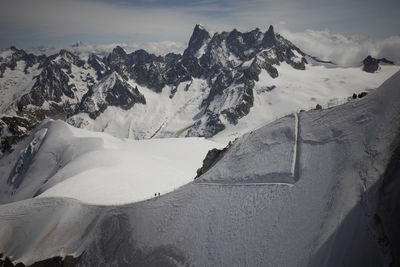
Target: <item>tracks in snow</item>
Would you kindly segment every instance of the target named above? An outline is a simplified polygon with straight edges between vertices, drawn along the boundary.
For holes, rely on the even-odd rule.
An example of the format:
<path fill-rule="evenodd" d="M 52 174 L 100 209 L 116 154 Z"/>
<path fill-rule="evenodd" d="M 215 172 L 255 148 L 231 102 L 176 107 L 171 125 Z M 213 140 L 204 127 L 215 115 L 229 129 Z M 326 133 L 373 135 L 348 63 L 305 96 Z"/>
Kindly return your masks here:
<path fill-rule="evenodd" d="M 211 182 L 195 182 L 195 184 L 209 186 L 216 186 L 214 185 L 223 186 L 247 186 L 270 185 L 279 185 L 292 186 L 298 181 L 300 177 L 299 172 L 299 160 L 301 147 L 300 140 L 299 114 L 294 112 L 295 124 L 294 130 L 295 134 L 295 138 L 293 148 L 293 154 L 290 175 L 290 177 L 293 178 L 293 182 L 254 182 L 242 183 L 238 183 L 232 182 L 234 183 Z"/>
<path fill-rule="evenodd" d="M 227 183 L 209 182 L 200 182 L 196 183 L 193 183 L 197 185 L 210 186 L 232 186 L 230 187 L 239 186 L 256 186 L 275 185 L 279 185 L 292 187 L 294 185 L 291 183 L 273 182 L 264 182 L 256 183 L 258 182 L 242 183 Z"/>
<path fill-rule="evenodd" d="M 292 177 L 295 177 L 296 175 L 295 171 L 296 173 L 297 155 L 298 140 L 299 130 L 299 122 L 298 113 L 294 113 L 295 121 L 295 140 L 293 150 L 293 154 L 291 170 Z"/>

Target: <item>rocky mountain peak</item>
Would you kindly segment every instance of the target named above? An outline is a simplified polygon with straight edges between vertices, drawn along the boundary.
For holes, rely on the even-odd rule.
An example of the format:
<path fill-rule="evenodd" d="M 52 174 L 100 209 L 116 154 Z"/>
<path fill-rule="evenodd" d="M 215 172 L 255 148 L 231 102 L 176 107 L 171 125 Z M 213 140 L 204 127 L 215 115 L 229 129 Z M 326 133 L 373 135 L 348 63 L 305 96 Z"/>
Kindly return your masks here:
<path fill-rule="evenodd" d="M 276 41 L 276 37 L 273 26 L 271 24 L 268 29 L 264 35 L 263 41 L 263 46 L 266 47 L 270 47 L 276 44 L 277 40 Z"/>
<path fill-rule="evenodd" d="M 107 60 L 110 65 L 116 65 L 125 61 L 127 57 L 127 54 L 123 48 L 119 46 L 116 46 L 108 56 Z"/>
<path fill-rule="evenodd" d="M 201 25 L 197 24 L 194 29 L 192 34 L 187 48 L 184 52 L 184 56 L 195 56 L 196 54 L 199 50 L 211 37 L 208 31 Z"/>
<path fill-rule="evenodd" d="M 114 54 L 118 55 L 122 57 L 125 57 L 127 55 L 124 49 L 120 46 L 117 46 L 112 50 L 112 54 Z"/>
<path fill-rule="evenodd" d="M 154 55 L 155 54 L 150 54 L 146 51 L 144 49 L 141 49 L 137 50 L 128 55 L 129 60 L 128 64 L 130 65 L 137 64 L 150 63 L 154 61 L 160 61 L 160 58 Z"/>
<path fill-rule="evenodd" d="M 98 79 L 100 79 L 102 78 L 104 73 L 108 70 L 108 68 L 104 63 L 101 58 L 100 58 L 95 54 L 91 53 L 93 54 L 90 54 L 87 61 L 90 66 L 96 71 Z"/>
<path fill-rule="evenodd" d="M 81 106 L 81 111 L 88 113 L 91 118 L 94 119 L 100 115 L 108 106 L 116 106 L 126 110 L 132 108 L 135 103 L 139 103 L 144 104 L 146 103 L 145 97 L 140 93 L 137 87 L 134 88 L 125 81 L 118 73 L 114 71 L 109 75 L 101 80 L 93 89 L 89 91 L 83 102 Z"/>
<path fill-rule="evenodd" d="M 69 51 L 65 49 L 61 49 L 58 54 L 60 56 L 67 59 L 68 58 L 72 59 L 73 58 L 78 57 L 76 56 Z"/>
<path fill-rule="evenodd" d="M 24 60 L 27 56 L 28 55 L 23 49 L 19 49 L 13 46 L 9 48 L 12 52 L 12 58 L 18 61 L 19 60 Z"/>
<path fill-rule="evenodd" d="M 58 54 L 58 55 L 62 60 L 64 64 L 66 63 L 73 64 L 80 67 L 84 65 L 85 62 L 71 52 L 65 49 L 61 49 Z M 70 66 L 67 68 L 70 69 Z M 55 58 L 57 58 L 56 56 Z"/>
<path fill-rule="evenodd" d="M 14 70 L 17 65 L 18 60 L 19 61 L 24 61 L 25 65 L 24 72 L 28 74 L 28 68 L 39 62 L 44 60 L 42 56 L 34 56 L 36 55 L 26 53 L 23 49 L 19 49 L 14 46 L 13 45 L 10 49 L 12 53 L 8 56 L 6 58 L 2 58 L 0 61 L 0 78 L 2 78 L 5 70 L 7 68 Z"/>
<path fill-rule="evenodd" d="M 370 73 L 373 73 L 379 70 L 380 66 L 380 63 L 392 65 L 395 63 L 391 61 L 386 59 L 386 58 L 377 59 L 373 57 L 370 55 L 368 55 L 363 61 L 363 70 Z"/>

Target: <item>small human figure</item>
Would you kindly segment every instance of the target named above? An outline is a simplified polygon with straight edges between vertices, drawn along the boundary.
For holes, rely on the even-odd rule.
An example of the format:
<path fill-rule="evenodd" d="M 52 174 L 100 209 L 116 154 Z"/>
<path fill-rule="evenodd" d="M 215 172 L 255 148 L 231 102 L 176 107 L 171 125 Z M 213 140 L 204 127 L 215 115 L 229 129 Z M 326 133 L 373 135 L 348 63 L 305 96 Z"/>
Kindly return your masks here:
<path fill-rule="evenodd" d="M 155 193 L 154 195 L 156 198 L 157 194 L 157 193 Z"/>
<path fill-rule="evenodd" d="M 160 196 L 160 193 L 158 193 L 158 196 Z"/>

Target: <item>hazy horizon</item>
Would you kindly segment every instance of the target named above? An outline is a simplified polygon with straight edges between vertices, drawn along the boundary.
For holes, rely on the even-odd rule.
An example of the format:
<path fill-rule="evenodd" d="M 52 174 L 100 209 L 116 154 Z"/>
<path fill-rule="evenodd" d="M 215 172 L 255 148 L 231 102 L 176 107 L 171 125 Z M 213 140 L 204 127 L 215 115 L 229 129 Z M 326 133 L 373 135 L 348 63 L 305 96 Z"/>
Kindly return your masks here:
<path fill-rule="evenodd" d="M 58 46 L 68 45 L 79 40 L 94 45 L 116 43 L 137 43 L 171 41 L 184 43 L 188 41 L 192 30 L 195 24 L 201 24 L 211 31 L 229 31 L 235 28 L 242 31 L 247 31 L 258 27 L 263 30 L 267 29 L 270 24 L 274 25 L 278 31 L 283 30 L 297 33 L 309 30 L 318 31 L 329 31 L 336 34 L 364 39 L 380 40 L 400 35 L 400 22 L 398 18 L 398 12 L 400 8 L 400 2 L 392 0 L 377 1 L 367 0 L 339 1 L 293 0 L 283 2 L 275 0 L 252 0 L 244 2 L 239 1 L 215 0 L 195 1 L 171 0 L 166 1 L 154 0 L 121 0 L 117 1 L 103 0 L 73 0 L 69 1 L 55 0 L 1 0 L 2 6 L 0 13 L 0 33 L 2 37 L 0 41 L 0 50 L 13 46 L 24 48 Z"/>

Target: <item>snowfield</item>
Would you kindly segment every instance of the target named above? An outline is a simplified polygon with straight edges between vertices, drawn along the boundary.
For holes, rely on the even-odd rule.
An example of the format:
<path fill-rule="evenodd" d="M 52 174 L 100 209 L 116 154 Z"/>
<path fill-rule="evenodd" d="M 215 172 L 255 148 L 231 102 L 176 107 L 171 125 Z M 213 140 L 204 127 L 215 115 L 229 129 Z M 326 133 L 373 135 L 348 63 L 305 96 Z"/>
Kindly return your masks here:
<path fill-rule="evenodd" d="M 62 122 L 50 122 L 40 127 L 48 129 L 43 140 L 44 131 L 38 131 L 12 154 L 2 159 L 1 169 L 17 166 L 16 177 L 7 182 L 8 176 L 1 175 L 2 202 L 11 202 L 17 198 L 26 200 L 0 205 L 0 250 L 13 261 L 29 264 L 51 257 L 70 255 L 81 258 L 76 259 L 78 266 L 303 266 L 311 267 L 330 266 L 397 266 L 400 261 L 400 238 L 398 231 L 400 186 L 398 182 L 400 151 L 400 71 L 375 90 L 364 97 L 333 108 L 303 112 L 285 117 L 241 137 L 231 145 L 210 170 L 196 180 L 160 197 L 121 206 L 88 205 L 70 198 L 44 197 L 31 198 L 27 185 L 41 188 L 44 180 L 36 181 L 40 175 L 30 176 L 32 172 L 54 168 L 53 159 L 71 159 L 84 170 L 92 163 L 107 172 L 107 166 L 123 160 L 113 153 L 104 159 L 101 151 L 122 150 L 123 156 L 131 146 L 148 158 L 145 151 L 155 149 L 151 139 L 148 144 L 116 140 L 109 136 L 72 130 Z M 161 159 L 160 164 L 167 165 L 171 160 L 188 158 L 192 151 L 175 154 L 177 149 L 185 144 L 171 146 L 168 140 L 156 140 L 166 149 L 156 153 Z M 58 160 L 58 172 L 46 177 L 62 177 L 63 171 L 68 169 L 67 161 Z M 80 164 L 78 154 L 84 159 L 87 153 L 99 153 L 93 163 L 84 161 Z M 197 148 L 202 147 L 196 138 L 181 142 L 194 142 Z M 113 173 L 109 172 L 111 181 L 117 179 Z M 92 174 L 101 175 L 99 171 L 91 170 Z M 13 188 L 14 193 L 9 195 L 8 188 Z M 149 194 L 158 190 L 151 187 Z M 64 182 L 58 181 L 54 189 Z M 17 164 L 21 158 L 25 164 Z M 158 168 L 154 164 L 147 168 Z M 57 128 L 63 135 L 57 135 Z"/>
<path fill-rule="evenodd" d="M 353 93 L 359 94 L 364 91 L 369 92 L 373 89 L 378 88 L 381 84 L 395 73 L 400 70 L 400 66 L 395 66 L 383 65 L 378 73 L 369 73 L 365 72 L 359 67 L 337 67 L 333 65 L 325 66 L 326 64 L 315 62 L 308 58 L 311 64 L 306 65 L 306 70 L 296 70 L 286 63 L 276 66 L 279 72 L 279 76 L 274 79 L 263 69 L 260 75 L 259 80 L 256 84 L 254 90 L 254 106 L 250 109 L 250 113 L 244 117 L 240 119 L 236 125 L 228 124 L 226 129 L 215 136 L 214 140 L 229 138 L 233 139 L 250 131 L 261 127 L 266 124 L 284 116 L 303 110 L 307 110 L 315 108 L 318 103 L 324 108 L 331 107 L 341 104 L 346 103 Z M 274 86 L 273 90 L 267 89 Z"/>
<path fill-rule="evenodd" d="M 155 193 L 165 194 L 193 180 L 196 175 L 196 170 L 202 166 L 202 161 L 209 150 L 216 147 L 221 148 L 221 144 L 201 138 L 173 138 L 142 140 L 119 139 L 104 133 L 97 133 L 75 128 L 61 121 L 47 121 L 40 126 L 33 135 L 33 140 L 27 140 L 15 148 L 14 152 L 5 159 L 0 160 L 1 189 L 9 188 L 9 191 L 3 193 L 0 198 L 2 203 L 34 197 L 63 197 L 74 198 L 86 203 L 101 205 L 108 205 L 123 204 L 140 201 L 154 197 Z M 17 159 L 17 164 L 12 164 L 9 159 Z"/>
<path fill-rule="evenodd" d="M 295 112 L 312 109 L 318 104 L 324 107 L 330 107 L 345 103 L 350 96 L 364 91 L 368 92 L 378 87 L 387 79 L 400 69 L 397 65 L 382 65 L 378 73 L 369 73 L 362 71 L 362 67 L 346 67 L 316 62 L 309 58 L 310 64 L 306 64 L 306 70 L 298 70 L 285 63 L 275 66 L 280 74 L 277 78 L 273 78 L 263 69 L 254 89 L 254 106 L 250 109 L 250 113 L 239 120 L 237 125 L 229 124 L 225 118 L 221 118 L 227 128 L 216 135 L 213 139 L 225 143 L 277 119 Z M 172 87 L 166 86 L 160 94 L 129 80 L 132 87 L 136 87 L 145 95 L 146 105 L 138 104 L 128 110 L 110 106 L 94 120 L 85 113 L 80 113 L 68 119 L 70 124 L 92 131 L 105 132 L 121 138 L 144 139 L 154 137 L 184 137 L 189 129 L 202 115 L 201 103 L 207 96 L 210 90 L 205 79 L 193 79 L 193 82 L 185 82 L 180 84 L 173 98 L 170 98 Z M 212 103 L 216 110 L 233 104 L 222 96 Z M 235 89 L 232 89 L 232 101 L 236 101 Z"/>

